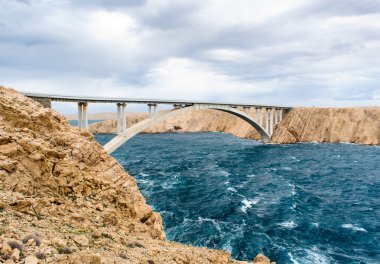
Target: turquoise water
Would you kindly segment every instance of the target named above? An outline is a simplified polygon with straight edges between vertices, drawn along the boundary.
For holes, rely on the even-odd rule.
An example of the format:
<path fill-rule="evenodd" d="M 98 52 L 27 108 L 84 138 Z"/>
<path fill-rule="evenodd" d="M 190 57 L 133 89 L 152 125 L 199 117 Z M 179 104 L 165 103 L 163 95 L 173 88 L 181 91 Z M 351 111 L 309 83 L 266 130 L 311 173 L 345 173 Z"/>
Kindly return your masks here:
<path fill-rule="evenodd" d="M 237 259 L 250 260 L 257 254 L 262 252 L 278 263 L 380 263 L 380 147 L 343 144 L 320 144 L 264 145 L 255 141 L 243 139 L 220 133 L 185 133 L 181 134 L 139 134 L 112 154 L 137 181 L 142 192 L 151 206 L 162 214 L 168 239 L 189 244 L 227 250 Z M 96 139 L 103 144 L 111 139 L 114 135 L 97 135 Z"/>

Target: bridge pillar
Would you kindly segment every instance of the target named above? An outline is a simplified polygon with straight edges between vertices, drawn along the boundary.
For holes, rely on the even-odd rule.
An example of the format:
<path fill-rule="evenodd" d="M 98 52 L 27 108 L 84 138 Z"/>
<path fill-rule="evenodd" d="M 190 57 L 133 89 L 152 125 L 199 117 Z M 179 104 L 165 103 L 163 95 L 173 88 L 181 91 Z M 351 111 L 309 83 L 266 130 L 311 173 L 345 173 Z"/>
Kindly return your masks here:
<path fill-rule="evenodd" d="M 87 108 L 88 104 L 85 102 L 78 102 L 78 125 L 79 129 L 86 128 L 84 129 L 88 130 L 88 113 Z"/>
<path fill-rule="evenodd" d="M 89 104 L 85 103 L 83 105 L 83 127 L 88 131 L 89 128 L 88 123 L 88 113 L 87 109 L 88 105 Z"/>
<path fill-rule="evenodd" d="M 274 119 L 275 118 L 274 126 L 275 124 L 276 126 L 279 122 L 279 113 L 278 109 L 275 108 L 274 112 L 275 111 L 274 113 L 275 115 Z"/>
<path fill-rule="evenodd" d="M 83 107 L 81 102 L 79 102 L 78 105 L 78 126 L 80 130 L 82 127 L 83 110 Z"/>
<path fill-rule="evenodd" d="M 283 117 L 283 109 L 280 109 L 279 112 L 279 122 L 281 122 Z"/>
<path fill-rule="evenodd" d="M 259 123 L 259 108 L 255 107 L 255 114 L 254 118 L 255 122 Z"/>
<path fill-rule="evenodd" d="M 263 124 L 262 109 L 263 108 L 259 108 L 258 110 L 259 118 L 259 125 L 262 126 Z"/>
<path fill-rule="evenodd" d="M 149 111 L 149 115 L 152 115 L 152 105 L 153 107 L 153 112 L 155 115 L 157 108 L 157 104 L 155 103 L 149 103 L 148 105 Z"/>
<path fill-rule="evenodd" d="M 270 110 L 270 127 L 269 131 L 270 137 L 273 133 L 274 122 L 273 115 L 274 110 L 272 107 Z"/>
<path fill-rule="evenodd" d="M 266 119 L 265 117 L 266 121 L 266 126 L 265 127 L 268 133 L 269 133 L 270 130 L 269 125 L 269 109 L 267 108 L 265 109 L 265 113 Z"/>
<path fill-rule="evenodd" d="M 121 118 L 121 104 L 119 103 L 117 103 L 117 134 L 120 135 L 121 133 L 122 126 L 121 121 L 122 123 Z"/>
<path fill-rule="evenodd" d="M 117 134 L 119 135 L 125 131 L 126 131 L 127 127 L 127 122 L 126 109 L 126 105 L 128 104 L 122 103 L 117 103 Z"/>
<path fill-rule="evenodd" d="M 126 131 L 127 127 L 127 123 L 126 108 L 126 104 L 124 104 L 126 103 L 122 104 L 122 121 L 121 119 L 122 127 L 121 125 L 122 131 L 120 132 L 122 132 Z"/>

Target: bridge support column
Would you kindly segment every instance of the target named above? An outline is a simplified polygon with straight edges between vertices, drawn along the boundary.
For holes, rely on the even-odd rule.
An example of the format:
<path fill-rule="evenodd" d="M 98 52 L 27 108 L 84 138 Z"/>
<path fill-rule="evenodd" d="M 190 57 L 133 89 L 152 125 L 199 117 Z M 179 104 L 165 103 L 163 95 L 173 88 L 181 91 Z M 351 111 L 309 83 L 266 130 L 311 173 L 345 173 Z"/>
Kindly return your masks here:
<path fill-rule="evenodd" d="M 279 122 L 281 122 L 283 117 L 283 111 L 281 108 L 279 111 Z"/>
<path fill-rule="evenodd" d="M 274 111 L 275 117 L 275 123 L 273 124 L 277 125 L 279 122 L 279 113 L 278 109 L 275 109 L 275 113 Z"/>
<path fill-rule="evenodd" d="M 84 129 L 88 130 L 88 113 L 87 108 L 88 104 L 85 102 L 78 102 L 78 125 L 79 129 L 86 128 Z"/>
<path fill-rule="evenodd" d="M 265 117 L 266 121 L 266 126 L 265 127 L 269 135 L 270 128 L 269 127 L 269 109 L 265 109 L 265 113 L 266 119 Z"/>
<path fill-rule="evenodd" d="M 122 118 L 121 122 L 122 124 L 122 129 L 121 133 L 122 132 L 126 131 L 127 127 L 127 123 L 126 108 L 126 104 L 122 104 L 122 116 L 121 114 Z"/>
<path fill-rule="evenodd" d="M 88 122 L 88 113 L 87 109 L 88 105 L 89 104 L 85 103 L 83 105 L 83 126 L 88 132 L 89 127 Z"/>
<path fill-rule="evenodd" d="M 255 108 L 255 117 L 254 118 L 255 122 L 259 123 L 259 108 Z"/>
<path fill-rule="evenodd" d="M 122 127 L 121 121 L 122 123 L 121 118 L 121 104 L 119 103 L 117 103 L 117 134 L 120 135 L 121 133 L 121 125 Z"/>
<path fill-rule="evenodd" d="M 83 108 L 82 103 L 78 103 L 78 126 L 80 130 L 82 127 L 83 112 Z"/>
<path fill-rule="evenodd" d="M 149 111 L 149 115 L 152 115 L 152 105 L 153 107 L 153 114 L 156 114 L 157 106 L 157 104 L 155 103 L 149 103 L 148 105 Z"/>
<path fill-rule="evenodd" d="M 127 104 L 123 103 L 122 103 L 117 103 L 117 134 L 119 135 L 125 131 L 126 131 L 127 127 L 126 107 Z"/>
<path fill-rule="evenodd" d="M 262 109 L 263 108 L 259 108 L 258 110 L 259 118 L 259 125 L 262 126 L 263 124 Z"/>
<path fill-rule="evenodd" d="M 275 110 L 271 109 L 270 110 L 270 127 L 269 131 L 270 137 L 273 133 L 274 122 L 273 115 L 273 111 Z"/>

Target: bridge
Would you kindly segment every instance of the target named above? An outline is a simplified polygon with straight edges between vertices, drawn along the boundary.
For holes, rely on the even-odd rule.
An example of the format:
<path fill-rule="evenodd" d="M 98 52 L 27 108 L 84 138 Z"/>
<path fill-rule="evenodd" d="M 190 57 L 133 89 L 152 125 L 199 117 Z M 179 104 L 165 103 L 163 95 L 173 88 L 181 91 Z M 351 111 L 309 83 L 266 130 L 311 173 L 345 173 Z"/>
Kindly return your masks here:
<path fill-rule="evenodd" d="M 111 153 L 127 141 L 137 134 L 158 123 L 172 116 L 184 113 L 188 111 L 194 110 L 213 109 L 231 114 L 240 118 L 252 126 L 260 134 L 262 142 L 266 143 L 270 142 L 273 131 L 275 125 L 282 121 L 284 114 L 292 108 L 290 107 L 267 105 L 243 104 L 222 103 L 212 102 L 187 101 L 177 100 L 151 99 L 121 98 L 96 97 L 80 96 L 72 96 L 34 93 L 25 93 L 23 94 L 39 102 L 45 107 L 51 108 L 51 101 L 64 102 L 76 102 L 78 105 L 78 128 L 88 130 L 88 107 L 89 103 L 111 103 L 116 104 L 117 114 L 117 136 L 107 143 L 104 147 L 107 152 Z M 144 104 L 148 106 L 149 118 L 142 121 L 127 128 L 127 119 L 126 108 L 127 104 Z M 172 109 L 168 111 L 163 111 L 157 112 L 157 105 L 173 105 Z M 247 112 L 255 113 L 253 115 Z"/>

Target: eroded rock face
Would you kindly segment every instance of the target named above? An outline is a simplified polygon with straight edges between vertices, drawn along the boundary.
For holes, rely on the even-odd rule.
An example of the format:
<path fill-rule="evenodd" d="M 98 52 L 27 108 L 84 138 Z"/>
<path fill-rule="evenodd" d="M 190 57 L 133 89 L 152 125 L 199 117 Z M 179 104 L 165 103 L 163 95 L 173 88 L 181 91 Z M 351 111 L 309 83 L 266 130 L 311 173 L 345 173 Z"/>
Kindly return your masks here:
<path fill-rule="evenodd" d="M 298 108 L 292 109 L 282 122 L 276 128 L 272 138 L 272 142 L 277 143 L 316 142 L 347 142 L 361 144 L 380 145 L 380 108 L 371 107 L 366 108 Z"/>
<path fill-rule="evenodd" d="M 4 190 L 11 190 L 15 193 L 19 193 L 12 205 L 20 211 L 41 217 L 46 216 L 62 217 L 77 224 L 90 226 L 96 224 L 119 226 L 120 230 L 128 230 L 128 219 L 132 219 L 138 229 L 142 232 L 148 232 L 152 237 L 164 239 L 165 235 L 162 228 L 161 217 L 152 211 L 139 191 L 134 179 L 126 173 L 116 161 L 108 156 L 100 145 L 93 139 L 92 135 L 84 131 L 80 131 L 68 125 L 66 119 L 52 110 L 44 108 L 32 100 L 27 98 L 12 90 L 0 88 L 0 111 L 1 115 L 0 130 L 0 188 Z"/>
<path fill-rule="evenodd" d="M 166 241 L 160 214 L 153 212 L 141 194 L 134 179 L 124 171 L 117 161 L 107 155 L 103 148 L 93 138 L 91 134 L 70 126 L 65 118 L 50 109 L 44 108 L 38 103 L 8 88 L 0 87 L 0 247 L 0 262 L 11 261 L 23 263 L 206 263 L 224 264 L 240 262 L 230 260 L 228 252 L 193 247 Z"/>

